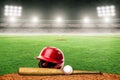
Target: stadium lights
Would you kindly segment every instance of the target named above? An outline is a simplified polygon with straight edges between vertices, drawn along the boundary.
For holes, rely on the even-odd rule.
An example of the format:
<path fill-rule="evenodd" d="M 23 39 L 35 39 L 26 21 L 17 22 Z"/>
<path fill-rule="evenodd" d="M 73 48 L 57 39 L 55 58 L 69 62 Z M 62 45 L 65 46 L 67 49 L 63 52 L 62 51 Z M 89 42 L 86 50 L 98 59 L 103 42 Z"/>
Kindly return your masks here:
<path fill-rule="evenodd" d="M 112 6 L 103 6 L 97 7 L 97 12 L 99 17 L 106 17 L 115 16 L 116 15 L 115 10 L 115 6 L 111 5 Z"/>
<path fill-rule="evenodd" d="M 22 7 L 20 6 L 7 5 L 5 5 L 4 10 L 4 15 L 6 16 L 13 17 L 13 16 L 17 17 L 21 16 L 22 11 Z"/>
<path fill-rule="evenodd" d="M 86 16 L 83 20 L 84 23 L 89 23 L 90 21 L 91 20 L 87 17 Z"/>
<path fill-rule="evenodd" d="M 39 19 L 37 17 L 33 17 L 32 20 L 33 23 L 35 23 L 39 22 Z"/>
<path fill-rule="evenodd" d="M 57 17 L 56 20 L 56 22 L 61 23 L 63 21 L 61 17 Z"/>

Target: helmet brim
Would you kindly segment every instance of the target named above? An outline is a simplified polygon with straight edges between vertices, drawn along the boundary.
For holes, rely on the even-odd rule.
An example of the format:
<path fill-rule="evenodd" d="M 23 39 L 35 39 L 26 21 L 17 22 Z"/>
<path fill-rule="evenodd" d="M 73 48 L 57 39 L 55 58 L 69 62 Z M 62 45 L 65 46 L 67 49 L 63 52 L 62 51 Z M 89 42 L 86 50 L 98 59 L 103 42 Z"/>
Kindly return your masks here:
<path fill-rule="evenodd" d="M 48 62 L 59 63 L 55 60 L 50 58 L 42 57 L 44 56 L 39 56 L 35 59 L 42 60 L 44 60 Z"/>

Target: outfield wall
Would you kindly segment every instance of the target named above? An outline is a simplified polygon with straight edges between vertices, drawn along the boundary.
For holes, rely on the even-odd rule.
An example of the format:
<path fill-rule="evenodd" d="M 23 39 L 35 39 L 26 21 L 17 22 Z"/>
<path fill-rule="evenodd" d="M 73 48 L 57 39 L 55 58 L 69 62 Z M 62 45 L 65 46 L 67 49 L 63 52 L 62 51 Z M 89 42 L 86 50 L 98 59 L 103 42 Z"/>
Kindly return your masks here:
<path fill-rule="evenodd" d="M 89 33 L 87 32 L 91 33 L 95 33 L 93 32 L 97 33 L 101 33 L 105 32 L 106 34 L 106 32 L 111 33 L 119 33 L 120 31 L 120 24 L 40 24 L 24 23 L 25 24 L 21 23 L 23 24 L 19 23 L 0 23 L 0 33 L 4 33 L 8 32 L 13 33 L 33 33 L 31 32 L 36 33 Z"/>

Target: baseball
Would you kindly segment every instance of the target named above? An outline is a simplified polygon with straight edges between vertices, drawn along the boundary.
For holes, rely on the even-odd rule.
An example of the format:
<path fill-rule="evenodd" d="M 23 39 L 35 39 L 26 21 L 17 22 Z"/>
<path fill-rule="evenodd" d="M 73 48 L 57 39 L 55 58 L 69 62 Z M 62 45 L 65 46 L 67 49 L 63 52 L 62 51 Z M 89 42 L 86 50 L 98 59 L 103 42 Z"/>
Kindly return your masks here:
<path fill-rule="evenodd" d="M 63 67 L 63 72 L 66 74 L 72 74 L 73 72 L 73 68 L 69 65 L 67 65 Z"/>

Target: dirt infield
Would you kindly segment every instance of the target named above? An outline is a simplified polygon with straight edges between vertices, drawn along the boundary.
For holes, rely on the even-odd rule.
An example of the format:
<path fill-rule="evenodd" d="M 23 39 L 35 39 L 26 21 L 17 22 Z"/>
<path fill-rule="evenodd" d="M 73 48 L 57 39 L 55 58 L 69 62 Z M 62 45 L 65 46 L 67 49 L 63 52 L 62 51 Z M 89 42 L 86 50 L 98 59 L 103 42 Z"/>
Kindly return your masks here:
<path fill-rule="evenodd" d="M 100 75 L 96 74 L 87 74 L 73 75 L 61 75 L 47 76 L 28 76 L 16 74 L 8 74 L 0 76 L 0 80 L 120 80 L 120 75 L 112 74 L 102 73 L 104 74 L 98 74 Z"/>

